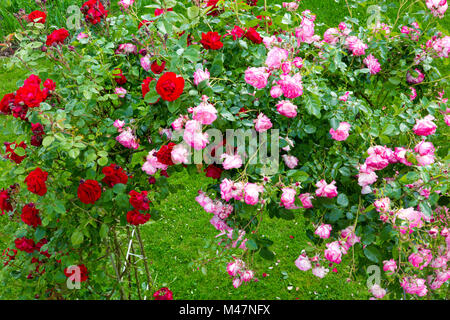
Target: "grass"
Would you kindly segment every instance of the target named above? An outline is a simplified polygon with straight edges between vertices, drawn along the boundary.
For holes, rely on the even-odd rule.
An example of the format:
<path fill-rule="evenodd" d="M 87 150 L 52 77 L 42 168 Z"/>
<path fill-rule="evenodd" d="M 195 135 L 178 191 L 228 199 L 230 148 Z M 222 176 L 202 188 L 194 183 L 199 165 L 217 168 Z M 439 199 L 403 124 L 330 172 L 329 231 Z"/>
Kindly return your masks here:
<path fill-rule="evenodd" d="M 309 272 L 301 272 L 293 263 L 307 243 L 305 229 L 310 228 L 308 222 L 299 215 L 292 221 L 265 218 L 260 232 L 276 242 L 271 249 L 277 254 L 274 262 L 269 262 L 256 256 L 254 260 L 254 265 L 259 281 L 234 289 L 226 271 L 226 263 L 230 261 L 230 256 L 216 259 L 217 239 L 217 232 L 209 222 L 211 215 L 205 212 L 194 200 L 197 191 L 209 183 L 209 179 L 202 174 L 194 178 L 190 177 L 185 173 L 180 173 L 169 178 L 175 182 L 185 185 L 185 190 L 171 195 L 159 208 L 162 213 L 162 220 L 145 224 L 142 229 L 146 253 L 151 261 L 150 268 L 158 286 L 169 286 L 176 299 L 333 299 L 367 299 L 369 295 L 363 278 L 356 282 L 346 283 L 347 273 L 344 269 L 337 274 L 331 273 L 321 281 Z M 300 10 L 309 9 L 317 16 L 317 29 L 322 33 L 328 27 L 335 27 L 348 13 L 344 0 L 302 0 Z M 29 11 L 36 9 L 34 5 L 27 5 L 28 1 L 20 0 L 2 1 L 0 5 L 1 21 L 0 36 L 12 32 L 18 27 L 9 21 L 8 15 L 22 7 Z M 0 59 L 0 97 L 16 90 L 16 82 L 28 76 L 30 72 L 16 67 L 12 73 L 4 69 Z M 68 6 L 75 1 L 57 0 L 48 0 L 51 7 L 50 24 L 63 25 L 63 14 Z M 0 298 L 16 298 L 14 287 L 0 289 Z M 362 21 L 367 16 L 366 8 L 353 9 L 352 15 Z M 445 30 L 450 30 L 449 15 L 439 22 Z M 392 6 L 385 14 L 391 19 L 395 19 L 396 10 Z M 267 0 L 269 5 L 283 2 Z M 341 265 L 347 264 L 349 259 L 347 255 Z M 394 7 L 399 1 L 389 1 Z M 1 246 L 9 245 L 0 239 Z M 261 273 L 266 273 L 268 277 L 263 277 Z M 207 264 L 201 263 L 211 259 Z M 381 4 L 387 1 L 376 1 Z M 138 6 L 143 1 L 137 1 Z"/>

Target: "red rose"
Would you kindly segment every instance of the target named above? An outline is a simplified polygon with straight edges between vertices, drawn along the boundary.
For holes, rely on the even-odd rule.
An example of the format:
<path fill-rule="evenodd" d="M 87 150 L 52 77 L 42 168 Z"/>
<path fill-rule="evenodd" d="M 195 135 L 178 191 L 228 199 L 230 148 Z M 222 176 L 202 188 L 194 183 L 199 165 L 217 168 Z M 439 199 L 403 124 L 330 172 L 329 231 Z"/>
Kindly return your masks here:
<path fill-rule="evenodd" d="M 263 40 L 259 33 L 253 28 L 249 27 L 245 35 L 245 38 L 249 39 L 251 41 L 256 44 L 258 44 L 262 43 Z"/>
<path fill-rule="evenodd" d="M 37 209 L 33 203 L 28 203 L 30 204 L 25 205 L 22 210 L 21 218 L 24 223 L 35 228 L 38 226 L 42 224 L 39 215 L 39 210 Z"/>
<path fill-rule="evenodd" d="M 26 116 L 29 108 L 25 105 L 20 105 L 18 106 L 16 105 L 11 109 L 13 117 L 18 118 L 22 119 L 20 120 L 28 121 L 27 117 Z"/>
<path fill-rule="evenodd" d="M 66 29 L 62 28 L 62 29 L 55 30 L 49 35 L 47 37 L 46 45 L 49 46 L 51 46 L 55 44 L 63 44 L 65 40 L 69 35 L 69 33 Z"/>
<path fill-rule="evenodd" d="M 79 186 L 78 189 L 77 194 L 80 201 L 86 204 L 92 204 L 94 203 L 100 198 L 101 194 L 101 188 L 99 184 L 96 180 L 84 180 L 86 181 L 81 181 Z"/>
<path fill-rule="evenodd" d="M 171 72 L 167 72 L 161 76 L 158 81 L 156 85 L 156 90 L 163 100 L 169 101 L 173 101 L 179 98 L 182 93 L 184 89 L 185 81 L 182 77 L 178 77 L 175 73 Z"/>
<path fill-rule="evenodd" d="M 206 177 L 210 177 L 214 179 L 220 179 L 223 169 L 212 164 L 211 164 L 204 170 L 206 173 Z"/>
<path fill-rule="evenodd" d="M 33 22 L 38 23 L 45 24 L 47 15 L 46 14 L 45 12 L 40 11 L 36 10 L 27 15 L 27 17 L 26 18 L 28 22 Z M 37 20 L 38 19 L 40 20 Z"/>
<path fill-rule="evenodd" d="M 17 238 L 15 241 L 15 245 L 18 250 L 28 252 L 26 253 L 31 253 L 35 251 L 36 250 L 35 243 L 32 239 L 28 239 L 24 237 L 20 238 Z"/>
<path fill-rule="evenodd" d="M 132 210 L 127 213 L 127 217 L 126 218 L 128 223 L 132 224 L 133 225 L 139 225 L 144 224 L 151 218 L 150 214 L 147 213 L 145 214 L 140 213 L 138 210 Z"/>
<path fill-rule="evenodd" d="M 33 134 L 38 135 L 43 135 L 44 133 L 44 129 L 41 123 L 37 123 L 33 124 L 32 122 L 31 127 L 31 129 L 33 133 Z"/>
<path fill-rule="evenodd" d="M 124 170 L 119 166 L 115 164 L 111 164 L 111 165 L 102 169 L 102 172 L 105 176 L 102 181 L 104 183 L 110 187 L 112 188 L 114 185 L 119 183 L 123 184 L 127 184 L 128 180 L 128 176 Z"/>
<path fill-rule="evenodd" d="M 218 9 L 217 6 L 217 4 L 219 0 L 208 0 L 206 4 L 206 7 L 212 7 L 206 12 L 208 12 L 207 15 L 213 16 L 217 16 L 223 12 L 223 11 Z"/>
<path fill-rule="evenodd" d="M 94 25 L 100 22 L 101 22 L 102 19 L 107 17 L 108 13 L 105 9 L 101 1 L 99 0 L 89 0 L 82 5 L 80 9 L 81 11 L 85 16 L 85 20 L 89 22 Z"/>
<path fill-rule="evenodd" d="M 139 23 L 138 28 L 139 29 L 144 25 L 150 25 L 152 22 L 153 21 L 143 20 Z"/>
<path fill-rule="evenodd" d="M 36 76 L 32 74 L 32 75 L 25 80 L 24 85 L 17 90 L 14 101 L 15 105 L 25 105 L 30 108 L 39 107 L 40 103 L 44 101 L 48 96 L 42 91 L 40 87 L 41 79 Z"/>
<path fill-rule="evenodd" d="M 151 64 L 151 69 L 154 74 L 159 74 L 163 72 L 165 68 L 166 62 L 164 61 L 163 60 L 160 66 L 156 60 Z"/>
<path fill-rule="evenodd" d="M 10 201 L 10 197 L 7 190 L 1 190 L 0 193 L 0 205 L 1 215 L 4 215 L 6 211 L 7 212 L 13 211 L 13 209 Z"/>
<path fill-rule="evenodd" d="M 84 282 L 88 280 L 88 271 L 85 265 L 83 264 L 77 266 L 73 266 L 64 269 L 64 274 L 69 278 L 74 275 L 76 276 L 72 279 L 76 282 Z"/>
<path fill-rule="evenodd" d="M 169 8 L 165 10 L 163 9 L 157 9 L 159 8 L 155 9 L 155 13 L 154 11 L 155 16 L 158 16 L 164 13 L 169 11 L 173 11 L 173 8 Z"/>
<path fill-rule="evenodd" d="M 33 135 L 31 138 L 30 143 L 32 146 L 39 147 L 42 145 L 43 138 L 42 135 Z"/>
<path fill-rule="evenodd" d="M 15 98 L 15 94 L 11 93 L 5 95 L 0 102 L 0 113 L 7 115 L 10 115 L 12 112 L 12 108 L 14 105 Z"/>
<path fill-rule="evenodd" d="M 153 296 L 155 300 L 173 300 L 173 295 L 172 291 L 167 288 L 168 287 L 164 287 L 155 292 Z"/>
<path fill-rule="evenodd" d="M 149 210 L 149 202 L 150 202 L 147 196 L 148 192 L 147 191 L 143 191 L 140 193 L 134 190 L 132 190 L 129 194 L 130 197 L 129 202 L 133 207 L 136 210 L 145 210 L 143 211 Z"/>
<path fill-rule="evenodd" d="M 29 173 L 25 180 L 25 182 L 27 185 L 27 189 L 31 192 L 41 196 L 45 195 L 47 191 L 47 188 L 45 183 L 48 177 L 48 173 L 44 171 L 42 171 L 39 167 Z"/>
<path fill-rule="evenodd" d="M 6 148 L 6 158 L 10 159 L 16 163 L 17 164 L 19 164 L 25 159 L 26 155 L 22 156 L 18 156 L 15 152 L 16 149 L 20 147 L 21 148 L 26 149 L 27 146 L 23 141 L 18 144 L 15 142 L 11 143 L 7 142 L 4 142 L 4 144 Z"/>
<path fill-rule="evenodd" d="M 222 48 L 224 44 L 220 41 L 221 37 L 222 36 L 217 33 L 219 32 L 212 32 L 210 31 L 205 34 L 206 33 L 202 33 L 202 39 L 200 42 L 203 46 L 206 49 L 217 50 Z"/>
<path fill-rule="evenodd" d="M 171 153 L 173 149 L 176 144 L 171 142 L 167 145 L 165 145 L 161 146 L 160 150 L 156 153 L 156 156 L 159 162 L 161 163 L 169 166 L 174 164 L 171 157 Z"/>
<path fill-rule="evenodd" d="M 54 91 L 56 88 L 56 84 L 53 80 L 49 79 L 47 79 L 43 84 L 44 87 L 50 91 Z"/>

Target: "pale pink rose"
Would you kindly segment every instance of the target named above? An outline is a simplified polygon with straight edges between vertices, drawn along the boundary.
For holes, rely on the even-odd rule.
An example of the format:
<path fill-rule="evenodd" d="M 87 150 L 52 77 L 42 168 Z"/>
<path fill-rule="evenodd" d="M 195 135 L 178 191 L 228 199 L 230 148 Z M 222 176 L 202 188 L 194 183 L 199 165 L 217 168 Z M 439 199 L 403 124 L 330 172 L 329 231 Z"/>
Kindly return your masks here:
<path fill-rule="evenodd" d="M 185 142 L 196 150 L 200 150 L 206 147 L 207 143 L 209 142 L 209 138 L 207 133 L 203 133 L 202 131 L 202 127 L 201 123 L 195 120 L 190 120 L 186 122 L 185 127 L 183 138 Z"/>
<path fill-rule="evenodd" d="M 433 164 L 435 160 L 435 158 L 434 154 L 428 154 L 424 155 L 417 155 L 416 158 L 417 161 L 419 166 L 427 166 Z"/>
<path fill-rule="evenodd" d="M 259 89 L 266 87 L 269 75 L 270 75 L 265 67 L 255 68 L 257 67 L 249 67 L 245 72 L 245 81 L 252 86 Z"/>
<path fill-rule="evenodd" d="M 429 265 L 432 259 L 432 257 L 431 250 L 427 249 L 419 249 L 418 253 L 413 253 L 408 257 L 408 261 L 415 267 L 420 269 L 418 270 L 422 270 Z"/>
<path fill-rule="evenodd" d="M 421 297 L 425 296 L 427 293 L 426 281 L 425 279 L 415 278 L 408 278 L 404 277 L 400 283 L 400 286 L 404 289 L 406 293 L 413 294 L 415 294 Z"/>
<path fill-rule="evenodd" d="M 423 140 L 415 146 L 414 151 L 418 153 L 422 156 L 430 154 L 434 154 L 435 150 L 435 149 L 432 143 L 431 142 L 427 142 L 424 140 Z"/>
<path fill-rule="evenodd" d="M 283 94 L 286 98 L 290 99 L 294 99 L 302 95 L 303 93 L 302 78 L 300 73 L 296 73 L 294 76 L 286 75 L 282 75 L 280 76 L 280 80 L 277 82 L 283 92 Z"/>
<path fill-rule="evenodd" d="M 299 195 L 299 198 L 302 203 L 303 207 L 304 208 L 306 209 L 313 208 L 313 203 L 312 205 L 311 199 L 313 199 L 313 196 L 310 195 L 310 193 L 304 193 Z"/>
<path fill-rule="evenodd" d="M 371 54 L 370 54 L 362 61 L 365 63 L 371 74 L 376 74 L 381 71 L 380 64 L 376 58 Z"/>
<path fill-rule="evenodd" d="M 294 207 L 295 200 L 296 190 L 292 188 L 283 188 L 282 191 L 281 199 L 281 203 L 280 205 L 285 207 L 288 209 L 292 209 L 290 208 Z"/>
<path fill-rule="evenodd" d="M 280 101 L 277 105 L 276 104 L 277 110 L 280 114 L 289 118 L 292 118 L 296 116 L 297 114 L 297 106 L 286 100 L 282 100 L 284 101 Z"/>
<path fill-rule="evenodd" d="M 177 131 L 182 129 L 187 119 L 186 118 L 186 117 L 181 115 L 181 116 L 174 121 L 171 125 L 173 129 L 173 130 Z"/>
<path fill-rule="evenodd" d="M 335 28 L 330 28 L 326 30 L 324 34 L 324 41 L 331 45 L 336 44 L 339 40 L 339 30 L 338 30 Z"/>
<path fill-rule="evenodd" d="M 292 62 L 288 61 L 284 62 L 283 62 L 281 66 L 281 69 L 283 73 L 283 75 L 286 75 L 290 73 L 292 69 Z"/>
<path fill-rule="evenodd" d="M 415 209 L 411 207 L 406 209 L 403 208 L 397 211 L 395 217 L 405 221 L 404 222 L 409 225 L 407 226 L 410 228 L 420 228 L 423 226 L 423 222 L 422 217 L 423 219 L 423 214 L 419 211 L 413 210 Z"/>
<path fill-rule="evenodd" d="M 222 154 L 220 158 L 224 160 L 222 164 L 225 170 L 230 170 L 236 168 L 240 168 L 242 165 L 242 159 L 240 155 L 239 154 L 231 155 L 224 153 L 226 154 Z"/>
<path fill-rule="evenodd" d="M 246 183 L 244 189 L 244 200 L 246 204 L 251 205 L 256 205 L 259 201 L 259 194 L 263 192 L 265 189 L 261 186 L 254 183 Z"/>
<path fill-rule="evenodd" d="M 77 36 L 77 40 L 80 41 L 82 39 L 89 38 L 89 35 L 83 32 L 80 32 Z"/>
<path fill-rule="evenodd" d="M 295 2 L 287 2 L 289 3 L 284 2 L 282 3 L 283 7 L 284 8 L 288 11 L 294 11 L 298 9 L 298 4 Z"/>
<path fill-rule="evenodd" d="M 187 164 L 188 162 L 189 151 L 187 149 L 184 145 L 180 144 L 177 144 L 172 150 L 171 155 L 172 161 L 176 164 L 180 164 L 182 163 Z"/>
<path fill-rule="evenodd" d="M 412 164 L 411 162 L 407 161 L 406 156 L 407 156 L 406 153 L 408 152 L 412 152 L 412 150 L 403 148 L 404 147 L 396 147 L 395 150 L 394 154 L 398 162 L 399 162 L 408 166 L 411 166 Z"/>
<path fill-rule="evenodd" d="M 242 283 L 242 282 L 241 278 L 237 277 L 238 278 L 234 278 L 232 282 L 234 288 L 238 288 Z"/>
<path fill-rule="evenodd" d="M 294 147 L 294 142 L 290 139 L 288 138 L 290 137 L 285 137 L 284 139 L 287 143 L 287 145 L 281 149 L 287 152 L 291 150 L 291 147 Z"/>
<path fill-rule="evenodd" d="M 157 171 L 158 169 L 165 170 L 169 167 L 159 162 L 156 156 L 155 157 L 156 150 L 151 150 L 147 156 L 146 158 L 146 162 L 143 164 L 142 169 L 145 172 L 150 175 L 154 175 Z"/>
<path fill-rule="evenodd" d="M 254 272 L 251 270 L 246 270 L 241 274 L 241 278 L 243 282 L 247 282 L 253 279 L 254 277 Z"/>
<path fill-rule="evenodd" d="M 277 86 L 273 86 L 270 91 L 270 94 L 272 98 L 279 98 L 283 93 L 283 92 L 280 86 L 276 85 Z"/>
<path fill-rule="evenodd" d="M 374 183 L 375 183 L 378 177 L 374 171 L 370 168 L 368 168 L 366 164 L 364 164 L 359 166 L 359 174 L 357 175 L 358 179 L 358 183 L 361 187 L 365 187 Z"/>
<path fill-rule="evenodd" d="M 432 121 L 435 119 L 433 116 L 429 115 L 422 119 L 416 119 L 416 123 L 414 127 L 413 126 L 413 130 L 416 135 L 425 136 L 431 135 L 435 133 L 437 125 Z"/>
<path fill-rule="evenodd" d="M 414 74 L 412 73 L 408 70 L 406 77 L 407 82 L 411 84 L 418 84 L 424 81 L 425 75 L 417 68 L 413 70 Z"/>
<path fill-rule="evenodd" d="M 272 124 L 270 119 L 262 113 L 260 113 L 257 118 L 253 120 L 253 121 L 255 125 L 255 130 L 258 132 L 262 132 L 266 131 L 272 127 Z"/>
<path fill-rule="evenodd" d="M 326 268 L 321 266 L 317 266 L 312 269 L 313 276 L 314 275 L 320 278 L 324 278 L 329 271 L 330 270 Z"/>
<path fill-rule="evenodd" d="M 239 259 L 237 259 L 233 262 L 232 262 L 227 265 L 227 271 L 229 275 L 233 277 L 237 275 L 245 265 L 243 261 Z"/>
<path fill-rule="evenodd" d="M 295 35 L 298 41 L 298 46 L 300 46 L 300 43 L 303 42 L 307 43 L 311 43 L 313 42 L 312 38 L 314 35 L 314 22 L 306 17 L 303 17 L 302 21 L 301 22 L 300 27 L 295 29 Z"/>
<path fill-rule="evenodd" d="M 361 40 L 355 36 L 350 36 L 346 38 L 345 43 L 346 47 L 351 51 L 354 56 L 360 56 L 365 54 L 365 49 L 369 48 L 368 47 L 367 45 L 362 42 L 362 40 Z"/>
<path fill-rule="evenodd" d="M 233 189 L 234 185 L 233 181 L 230 180 L 226 178 L 221 182 L 220 186 L 221 196 L 225 201 L 229 201 L 232 197 L 233 199 Z"/>
<path fill-rule="evenodd" d="M 124 10 L 128 10 L 130 6 L 132 6 L 134 4 L 134 0 L 121 0 L 118 3 Z"/>
<path fill-rule="evenodd" d="M 127 55 L 132 54 L 137 54 L 137 46 L 131 43 L 126 43 L 124 44 L 120 44 L 118 48 L 116 49 L 115 54 L 123 54 Z"/>
<path fill-rule="evenodd" d="M 327 243 L 326 245 L 327 249 L 324 250 L 324 258 L 328 260 L 333 263 L 340 264 L 342 260 L 342 254 L 341 247 L 338 241 L 333 241 L 335 242 Z"/>
<path fill-rule="evenodd" d="M 196 107 L 192 109 L 193 117 L 193 119 L 203 124 L 204 125 L 209 125 L 213 123 L 217 118 L 217 111 L 215 107 L 211 104 L 207 102 L 208 98 L 207 96 L 203 95 L 202 98 L 203 101 Z"/>
<path fill-rule="evenodd" d="M 127 93 L 127 90 L 121 87 L 116 87 L 115 90 L 115 94 L 117 94 L 120 98 L 124 98 Z"/>
<path fill-rule="evenodd" d="M 338 193 L 335 185 L 336 181 L 333 181 L 329 184 L 328 185 L 324 179 L 323 179 L 318 182 L 317 182 L 315 186 L 319 189 L 316 190 L 316 196 L 320 197 L 324 197 L 331 198 L 336 197 Z"/>
<path fill-rule="evenodd" d="M 125 123 L 124 121 L 118 119 L 114 122 L 113 126 L 118 129 L 118 132 L 122 132 L 122 128 L 124 127 Z"/>
<path fill-rule="evenodd" d="M 215 215 L 210 219 L 210 223 L 217 229 L 215 230 L 221 231 L 225 231 L 228 226 L 225 221 L 224 221 L 221 219 L 216 215 Z"/>
<path fill-rule="evenodd" d="M 430 9 L 432 14 L 436 17 L 443 18 L 445 13 L 448 8 L 448 4 L 446 0 L 426 0 L 426 4 L 428 8 L 429 9 Z"/>
<path fill-rule="evenodd" d="M 373 170 L 381 170 L 388 166 L 391 153 L 390 149 L 387 148 L 382 146 L 373 146 L 375 147 L 370 147 L 367 152 L 370 156 L 366 158 L 365 163 L 367 167 Z"/>
<path fill-rule="evenodd" d="M 330 235 L 332 229 L 331 225 L 327 224 L 322 224 L 315 230 L 315 234 L 319 236 L 319 237 L 323 239 L 327 239 L 331 236 Z"/>
<path fill-rule="evenodd" d="M 302 271 L 307 271 L 312 268 L 311 263 L 307 256 L 306 256 L 302 254 L 295 260 L 295 265 Z"/>
<path fill-rule="evenodd" d="M 283 61 L 288 59 L 289 55 L 289 52 L 285 49 L 284 49 L 277 47 L 273 47 L 273 48 L 269 50 L 265 63 L 269 68 L 274 69 L 278 69 L 280 68 Z"/>
<path fill-rule="evenodd" d="M 211 79 L 210 78 L 210 74 L 207 68 L 204 69 L 206 70 L 198 69 L 194 72 L 194 84 L 197 86 L 203 81 Z"/>
<path fill-rule="evenodd" d="M 134 149 L 138 149 L 139 145 L 135 136 L 131 128 L 127 127 L 126 129 L 121 132 L 119 136 L 116 137 L 116 141 L 117 141 L 125 147 L 127 148 Z"/>
<path fill-rule="evenodd" d="M 341 122 L 336 130 L 332 128 L 330 128 L 329 132 L 334 140 L 341 141 L 343 141 L 347 139 L 349 135 L 349 131 L 351 127 L 351 126 L 349 123 L 345 122 Z"/>
<path fill-rule="evenodd" d="M 370 291 L 374 296 L 374 297 L 378 299 L 382 299 L 386 294 L 386 290 L 382 288 L 377 284 L 374 284 L 370 290 Z"/>
<path fill-rule="evenodd" d="M 148 72 L 150 70 L 151 66 L 151 62 L 150 57 L 149 55 L 144 55 L 146 56 L 141 57 L 140 62 L 143 69 Z"/>
<path fill-rule="evenodd" d="M 273 44 L 277 43 L 278 42 L 277 37 L 273 35 L 274 36 L 268 37 L 263 37 L 263 42 L 266 48 L 269 49 L 273 46 Z"/>
<path fill-rule="evenodd" d="M 295 168 L 298 164 L 298 160 L 295 156 L 287 155 L 282 155 L 282 157 L 287 167 L 289 167 L 291 169 Z"/>
<path fill-rule="evenodd" d="M 395 271 L 397 268 L 396 261 L 393 259 L 389 259 L 391 260 L 387 260 L 383 261 L 383 270 L 386 272 L 391 272 L 388 274 L 392 275 Z"/>
<path fill-rule="evenodd" d="M 300 69 L 301 68 L 303 67 L 303 59 L 301 57 L 297 57 L 293 59 L 293 63 L 296 67 Z"/>
<path fill-rule="evenodd" d="M 375 201 L 374 204 L 375 207 L 378 212 L 384 212 L 382 213 L 388 212 L 388 211 L 390 208 L 390 198 L 386 197 L 382 198 L 381 198 Z"/>

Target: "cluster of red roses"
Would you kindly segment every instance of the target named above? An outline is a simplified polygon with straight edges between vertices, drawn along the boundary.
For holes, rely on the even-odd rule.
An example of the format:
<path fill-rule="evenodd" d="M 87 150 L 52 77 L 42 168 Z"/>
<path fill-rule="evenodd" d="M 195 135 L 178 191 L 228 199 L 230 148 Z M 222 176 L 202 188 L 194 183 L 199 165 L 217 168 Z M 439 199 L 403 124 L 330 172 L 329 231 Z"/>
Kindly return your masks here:
<path fill-rule="evenodd" d="M 29 239 L 25 237 L 15 239 L 15 245 L 18 250 L 23 251 L 27 253 L 32 253 L 36 251 L 48 258 L 52 257 L 48 252 L 48 250 L 44 251 L 41 251 L 42 246 L 43 246 L 49 242 L 45 238 L 41 239 L 38 243 L 35 243 L 33 239 Z M 43 274 L 45 271 L 45 269 L 39 270 L 41 265 L 45 264 L 45 258 L 41 260 L 36 257 L 32 257 L 31 263 L 37 263 L 36 270 L 35 268 L 35 273 Z M 28 280 L 33 278 L 33 272 L 29 272 L 31 273 L 27 276 Z"/>
<path fill-rule="evenodd" d="M 24 223 L 35 228 L 40 225 L 42 224 L 41 219 L 39 215 L 39 210 L 36 208 L 34 203 L 30 203 L 26 205 L 25 205 L 22 210 L 21 218 Z"/>
<path fill-rule="evenodd" d="M 23 141 L 19 143 L 15 142 L 9 143 L 11 142 L 4 142 L 5 148 L 6 146 L 5 154 L 5 158 L 9 159 L 13 161 L 17 164 L 19 164 L 25 159 L 26 155 L 20 156 L 15 152 L 17 148 L 19 148 L 26 149 L 27 145 Z"/>
<path fill-rule="evenodd" d="M 51 34 L 47 36 L 46 45 L 46 46 L 61 45 L 64 43 L 65 39 L 69 36 L 69 32 L 66 29 L 62 28 L 60 29 L 54 30 Z"/>
<path fill-rule="evenodd" d="M 28 15 L 25 16 L 26 21 L 31 22 L 45 24 L 47 16 L 46 13 L 38 10 L 30 12 Z"/>
<path fill-rule="evenodd" d="M 232 35 L 234 40 L 244 37 L 256 44 L 261 44 L 263 40 L 259 33 L 255 29 L 251 27 L 244 29 L 236 25 L 229 33 L 224 36 Z M 218 50 L 222 48 L 224 44 L 220 41 L 222 36 L 215 32 L 210 31 L 206 33 L 202 33 L 202 38 L 200 42 L 205 49 L 210 50 Z"/>
<path fill-rule="evenodd" d="M 102 19 L 106 19 L 108 13 L 100 0 L 89 0 L 82 5 L 80 9 L 83 14 L 84 14 L 85 18 L 86 21 L 89 22 L 94 25 L 100 22 L 101 22 Z"/>
<path fill-rule="evenodd" d="M 139 192 L 132 190 L 129 194 L 130 197 L 129 202 L 134 209 L 127 213 L 127 222 L 133 225 L 138 225 L 146 223 L 151 217 L 149 213 L 142 213 L 139 211 L 148 211 L 150 207 L 149 205 L 150 201 L 148 198 L 148 192 L 146 191 Z"/>

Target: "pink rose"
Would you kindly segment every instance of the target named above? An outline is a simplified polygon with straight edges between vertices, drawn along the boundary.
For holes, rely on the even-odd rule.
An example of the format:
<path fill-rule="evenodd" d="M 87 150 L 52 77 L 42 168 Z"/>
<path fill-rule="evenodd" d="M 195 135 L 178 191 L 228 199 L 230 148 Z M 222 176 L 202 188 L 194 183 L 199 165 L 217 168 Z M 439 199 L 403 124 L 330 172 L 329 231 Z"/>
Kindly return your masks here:
<path fill-rule="evenodd" d="M 333 139 L 339 141 L 343 141 L 347 139 L 349 135 L 349 131 L 351 126 L 349 123 L 345 122 L 341 122 L 336 130 L 332 128 L 331 127 L 329 133 L 331 134 L 332 138 Z"/>
<path fill-rule="evenodd" d="M 265 87 L 266 87 L 269 75 L 270 75 L 265 67 L 255 68 L 257 67 L 249 67 L 245 72 L 245 81 L 249 84 L 256 88 L 261 89 Z"/>
<path fill-rule="evenodd" d="M 416 123 L 414 127 L 413 126 L 413 130 L 416 135 L 425 136 L 431 135 L 435 133 L 437 125 L 432 121 L 435 119 L 433 116 L 429 115 L 422 119 L 416 119 Z"/>
<path fill-rule="evenodd" d="M 315 234 L 319 236 L 319 237 L 323 239 L 327 239 L 330 237 L 330 233 L 332 229 L 331 225 L 327 224 L 322 224 L 315 230 Z"/>
<path fill-rule="evenodd" d="M 292 118 L 296 116 L 297 114 L 297 106 L 288 101 L 284 100 L 282 101 L 281 101 L 276 105 L 277 109 L 277 110 L 280 114 L 289 118 Z"/>
<path fill-rule="evenodd" d="M 324 181 L 323 179 L 316 183 L 316 187 L 318 188 L 316 191 L 316 196 L 320 197 L 324 197 L 331 198 L 336 197 L 338 193 L 335 185 L 336 181 L 333 181 L 329 184 L 327 184 L 325 180 Z"/>
<path fill-rule="evenodd" d="M 198 69 L 194 72 L 194 84 L 197 86 L 203 81 L 211 79 L 210 78 L 210 74 L 207 68 L 204 69 L 206 70 Z"/>
<path fill-rule="evenodd" d="M 270 119 L 262 113 L 261 112 L 255 120 L 253 120 L 253 121 L 255 125 L 255 130 L 258 132 L 262 132 L 266 131 L 272 127 L 272 124 Z"/>

